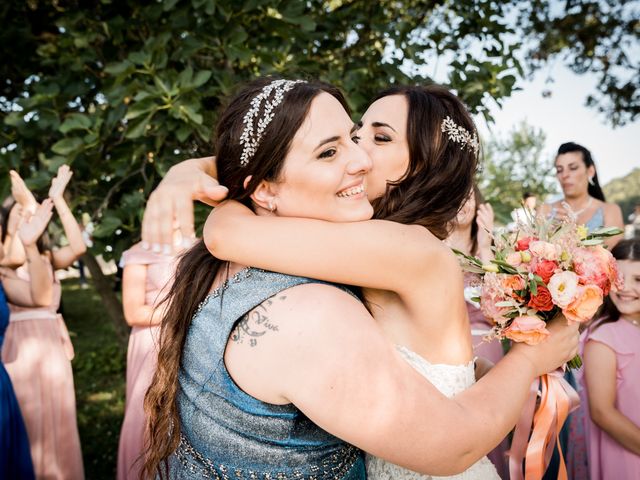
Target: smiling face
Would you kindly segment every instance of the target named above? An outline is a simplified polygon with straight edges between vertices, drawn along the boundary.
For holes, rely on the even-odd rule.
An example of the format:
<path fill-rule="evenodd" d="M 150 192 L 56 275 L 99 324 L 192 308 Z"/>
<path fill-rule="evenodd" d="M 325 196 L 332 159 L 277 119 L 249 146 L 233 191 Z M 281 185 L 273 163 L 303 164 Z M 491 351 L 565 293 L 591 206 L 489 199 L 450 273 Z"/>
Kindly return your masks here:
<path fill-rule="evenodd" d="M 566 198 L 575 198 L 587 194 L 589 178 L 595 174 L 595 169 L 593 166 L 587 167 L 585 163 L 581 152 L 577 151 L 558 155 L 555 162 L 556 175 Z"/>
<path fill-rule="evenodd" d="M 368 195 L 371 200 L 381 197 L 384 193 L 388 182 L 395 182 L 404 176 L 408 168 L 410 156 L 407 135 L 408 103 L 405 95 L 390 95 L 379 99 L 370 106 L 362 117 L 357 134 L 359 144 L 367 153 L 371 159 L 373 167 L 367 178 L 369 184 Z"/>
<path fill-rule="evenodd" d="M 640 320 L 640 261 L 635 260 L 617 260 L 619 270 L 624 279 L 624 288 L 617 292 L 611 292 L 610 295 L 612 301 L 622 316 Z"/>
<path fill-rule="evenodd" d="M 338 222 L 359 221 L 371 218 L 373 210 L 367 198 L 367 187 L 366 176 L 371 168 L 371 161 L 365 152 L 352 141 L 353 122 L 338 100 L 330 94 L 323 92 L 313 99 L 308 114 L 293 139 L 279 180 L 273 183 L 276 214 L 280 216 L 294 216 L 320 219 Z"/>

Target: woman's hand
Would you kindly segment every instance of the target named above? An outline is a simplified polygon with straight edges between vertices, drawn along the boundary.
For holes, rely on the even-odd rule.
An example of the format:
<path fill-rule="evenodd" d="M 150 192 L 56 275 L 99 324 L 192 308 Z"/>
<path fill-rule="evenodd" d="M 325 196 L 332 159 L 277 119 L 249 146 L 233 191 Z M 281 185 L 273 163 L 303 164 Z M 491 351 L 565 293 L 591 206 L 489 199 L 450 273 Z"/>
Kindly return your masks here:
<path fill-rule="evenodd" d="M 180 231 L 179 237 L 183 239 L 183 247 L 189 246 L 195 238 L 193 201 L 197 200 L 212 206 L 216 205 L 225 198 L 228 192 L 227 188 L 220 185 L 214 177 L 215 173 L 215 157 L 204 157 L 196 159 L 190 159 L 173 166 L 167 173 L 156 189 L 151 193 L 145 209 L 142 225 L 142 234 L 143 246 L 157 252 L 164 251 L 168 253 L 182 246 L 174 246 L 175 231 Z"/>
<path fill-rule="evenodd" d="M 18 204 L 31 213 L 34 213 L 37 207 L 37 201 L 16 170 L 12 170 L 9 172 L 11 183 L 11 193 Z"/>
<path fill-rule="evenodd" d="M 492 235 L 494 228 L 494 211 L 489 203 L 484 203 L 479 205 L 477 212 L 476 221 L 478 228 L 478 248 L 490 248 L 492 243 Z"/>
<path fill-rule="evenodd" d="M 513 343 L 511 348 L 509 354 L 524 355 L 533 364 L 537 377 L 555 370 L 561 367 L 578 354 L 579 332 L 579 325 L 573 321 L 571 325 L 564 316 L 560 315 L 547 323 L 547 328 L 551 334 L 543 341 L 537 345 L 531 346 L 524 343 Z"/>
<path fill-rule="evenodd" d="M 7 235 L 9 235 L 14 238 L 23 220 L 24 209 L 22 205 L 17 202 L 10 211 L 7 226 Z"/>
<path fill-rule="evenodd" d="M 62 198 L 67 185 L 72 177 L 73 173 L 68 165 L 64 164 L 59 167 L 57 174 L 52 180 L 48 196 L 54 201 Z"/>
<path fill-rule="evenodd" d="M 27 214 L 30 218 L 25 218 L 18 230 L 18 234 L 21 241 L 25 247 L 35 244 L 46 228 L 52 216 L 53 202 L 51 199 L 46 199 L 42 204 L 37 207 L 36 211 L 33 215 Z"/>

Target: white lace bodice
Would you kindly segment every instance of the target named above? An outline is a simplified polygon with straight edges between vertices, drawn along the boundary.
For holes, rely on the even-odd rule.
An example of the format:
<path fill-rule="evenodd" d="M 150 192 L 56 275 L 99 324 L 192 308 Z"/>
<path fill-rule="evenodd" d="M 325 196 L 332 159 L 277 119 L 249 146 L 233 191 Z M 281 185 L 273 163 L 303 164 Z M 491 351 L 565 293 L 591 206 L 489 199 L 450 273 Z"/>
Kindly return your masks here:
<path fill-rule="evenodd" d="M 403 346 L 397 346 L 398 351 L 410 365 L 434 385 L 441 392 L 448 397 L 452 397 L 470 387 L 475 381 L 474 361 L 461 365 L 433 364 L 414 352 Z M 500 480 L 496 469 L 486 456 L 459 475 L 447 477 L 437 477 L 420 474 L 387 462 L 379 458 L 367 455 L 366 459 L 367 479 L 372 480 L 425 480 L 442 478 L 460 480 Z"/>

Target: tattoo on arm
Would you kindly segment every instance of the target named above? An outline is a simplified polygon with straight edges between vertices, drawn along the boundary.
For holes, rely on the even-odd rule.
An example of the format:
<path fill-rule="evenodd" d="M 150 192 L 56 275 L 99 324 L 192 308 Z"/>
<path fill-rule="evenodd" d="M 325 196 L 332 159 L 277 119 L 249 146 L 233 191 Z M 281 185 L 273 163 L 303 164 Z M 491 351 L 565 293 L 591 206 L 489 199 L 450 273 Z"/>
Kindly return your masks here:
<path fill-rule="evenodd" d="M 230 337 L 231 341 L 240 344 L 247 342 L 252 347 L 256 346 L 259 338 L 270 332 L 278 332 L 279 328 L 270 317 L 269 308 L 276 301 L 282 302 L 286 300 L 286 296 L 282 295 L 270 298 L 243 316 L 237 324 L 232 332 Z"/>

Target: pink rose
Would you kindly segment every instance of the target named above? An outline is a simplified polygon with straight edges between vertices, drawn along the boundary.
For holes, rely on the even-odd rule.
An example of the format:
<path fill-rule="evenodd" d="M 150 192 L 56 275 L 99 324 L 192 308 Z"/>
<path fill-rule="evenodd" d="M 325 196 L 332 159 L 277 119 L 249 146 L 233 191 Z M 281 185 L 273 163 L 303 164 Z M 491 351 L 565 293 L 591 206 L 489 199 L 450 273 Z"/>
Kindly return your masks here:
<path fill-rule="evenodd" d="M 610 252 L 598 244 L 598 246 L 578 248 L 573 252 L 573 265 L 575 273 L 578 275 L 580 282 L 585 285 L 590 284 L 597 285 L 602 291 L 605 296 L 609 293 L 612 285 L 618 284 L 617 266 L 613 257 Z"/>
<path fill-rule="evenodd" d="M 513 252 L 509 254 L 508 254 L 505 259 L 507 263 L 515 267 L 519 266 L 522 262 L 522 257 L 520 253 L 521 252 Z"/>
<path fill-rule="evenodd" d="M 533 255 L 542 259 L 555 261 L 559 259 L 561 252 L 561 248 L 557 245 L 548 242 L 542 241 L 532 241 L 529 245 L 529 249 Z"/>
<path fill-rule="evenodd" d="M 504 330 L 504 335 L 508 338 L 516 342 L 523 342 L 532 345 L 536 345 L 546 339 L 551 334 L 546 328 L 546 323 L 536 316 L 525 315 L 514 318 L 512 322 L 508 328 Z"/>
<path fill-rule="evenodd" d="M 547 286 L 554 302 L 557 305 L 561 308 L 565 308 L 576 298 L 578 291 L 578 277 L 574 272 L 568 271 L 564 271 L 553 274 L 547 285 Z"/>

